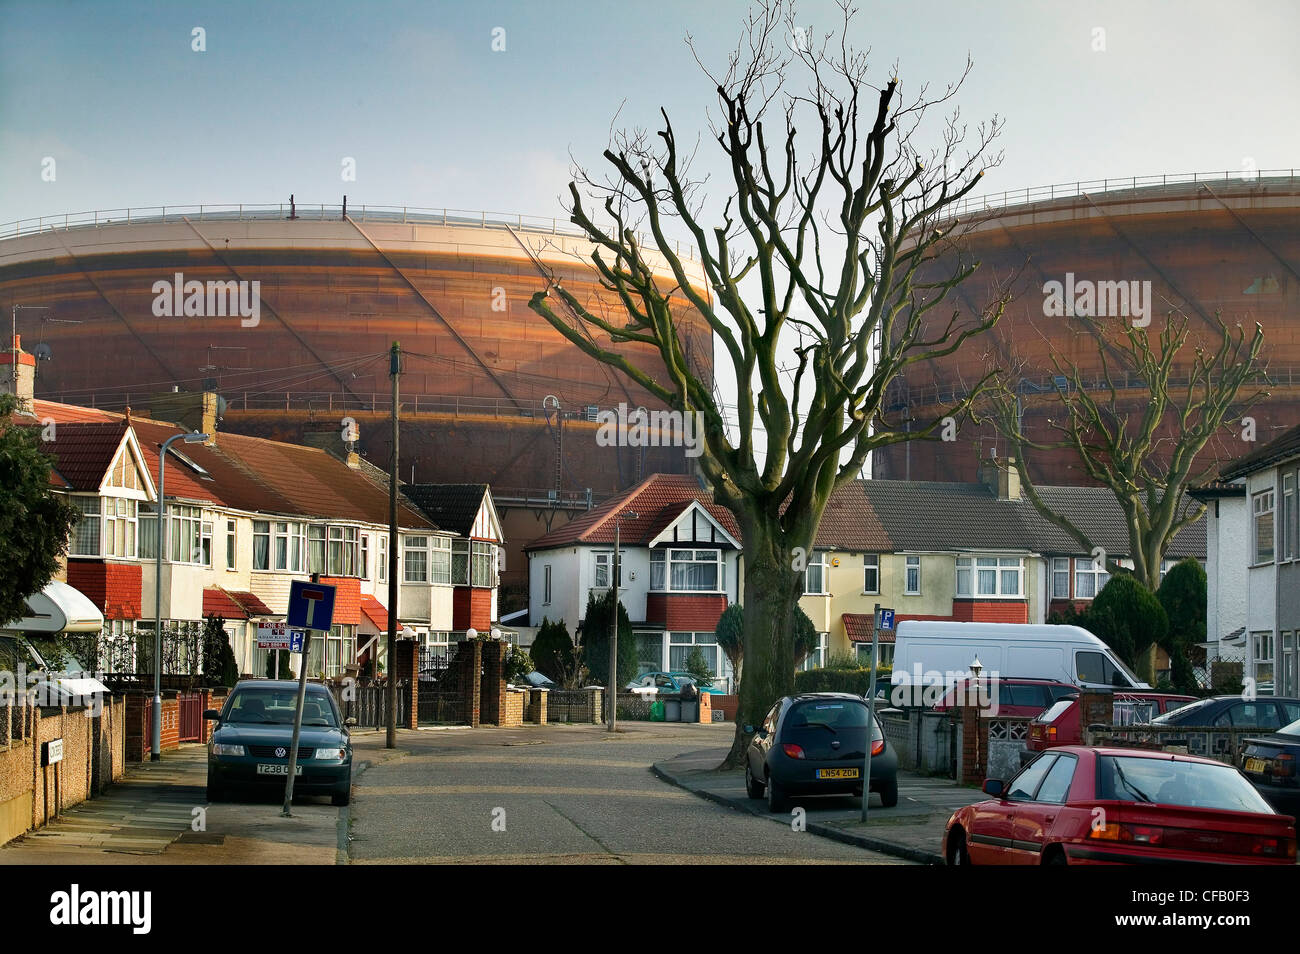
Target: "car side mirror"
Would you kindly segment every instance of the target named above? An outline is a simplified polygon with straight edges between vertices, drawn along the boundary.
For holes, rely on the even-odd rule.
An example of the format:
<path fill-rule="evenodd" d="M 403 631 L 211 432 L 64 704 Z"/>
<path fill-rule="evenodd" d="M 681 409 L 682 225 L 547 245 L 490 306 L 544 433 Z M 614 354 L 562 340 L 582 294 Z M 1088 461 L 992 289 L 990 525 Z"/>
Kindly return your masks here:
<path fill-rule="evenodd" d="M 982 789 L 984 793 L 992 797 L 1002 797 L 1004 790 L 1004 784 L 1002 780 L 996 779 L 986 779 L 983 784 Z"/>
<path fill-rule="evenodd" d="M 204 712 L 203 717 L 205 721 L 220 721 L 220 711 L 215 709 L 209 709 Z"/>
<path fill-rule="evenodd" d="M 742 730 L 747 734 L 754 735 L 756 730 L 754 726 L 750 724 L 745 724 Z"/>
<path fill-rule="evenodd" d="M 354 717 L 347 717 L 344 722 L 345 727 L 355 727 L 357 724 L 357 719 Z"/>

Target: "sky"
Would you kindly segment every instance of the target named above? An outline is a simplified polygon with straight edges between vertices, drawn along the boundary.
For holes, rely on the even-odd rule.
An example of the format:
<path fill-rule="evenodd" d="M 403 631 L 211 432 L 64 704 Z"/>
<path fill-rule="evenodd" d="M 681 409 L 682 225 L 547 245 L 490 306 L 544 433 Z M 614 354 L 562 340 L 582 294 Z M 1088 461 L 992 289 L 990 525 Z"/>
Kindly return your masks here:
<path fill-rule="evenodd" d="M 562 216 L 571 158 L 595 165 L 616 115 L 621 125 L 651 125 L 665 107 L 682 135 L 706 129 L 712 89 L 683 40 L 690 32 L 706 64 L 716 65 L 741 33 L 742 2 L 443 2 L 113 0 L 98 2 L 0 0 L 0 224 L 42 215 L 168 204 L 301 202 L 394 205 Z M 983 192 L 1107 177 L 1300 166 L 1300 129 L 1293 106 L 1300 86 L 1300 6 L 1292 3 L 920 1 L 905 3 L 862 2 L 850 39 L 867 48 L 882 82 L 896 61 L 905 92 L 924 80 L 940 86 L 959 75 L 969 53 L 975 68 L 956 101 L 972 123 L 996 113 L 1006 119 L 1003 164 L 988 176 Z M 801 3 L 798 20 L 818 32 L 838 22 L 834 3 Z M 347 158 L 355 161 L 355 182 L 341 178 Z M 193 50 L 195 28 L 202 28 L 205 50 Z"/>

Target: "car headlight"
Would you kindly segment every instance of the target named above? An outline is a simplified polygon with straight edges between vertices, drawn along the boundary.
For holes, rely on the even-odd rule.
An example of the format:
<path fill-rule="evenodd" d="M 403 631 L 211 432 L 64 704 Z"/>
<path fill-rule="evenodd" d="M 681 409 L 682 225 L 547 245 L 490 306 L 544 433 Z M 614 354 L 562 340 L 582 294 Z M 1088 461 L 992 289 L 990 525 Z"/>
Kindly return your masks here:
<path fill-rule="evenodd" d="M 315 753 L 315 760 L 341 761 L 347 757 L 347 749 L 340 747 L 318 748 Z"/>
<path fill-rule="evenodd" d="M 246 756 L 245 747 L 241 745 L 213 743 L 212 748 L 212 754 L 216 756 Z"/>

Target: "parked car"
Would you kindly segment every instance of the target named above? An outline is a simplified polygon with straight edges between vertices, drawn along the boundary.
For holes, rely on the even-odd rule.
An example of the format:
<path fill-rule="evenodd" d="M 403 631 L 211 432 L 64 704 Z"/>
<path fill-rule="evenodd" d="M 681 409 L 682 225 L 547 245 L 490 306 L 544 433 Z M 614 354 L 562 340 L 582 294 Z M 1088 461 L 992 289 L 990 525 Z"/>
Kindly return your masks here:
<path fill-rule="evenodd" d="M 754 734 L 747 752 L 745 774 L 747 795 L 756 799 L 766 795 L 770 812 L 786 812 L 791 796 L 845 794 L 863 796 L 863 773 L 868 735 L 868 711 L 865 699 L 854 694 L 826 692 L 783 697 L 775 703 L 760 727 L 744 727 Z M 897 755 L 887 742 L 877 719 L 871 731 L 872 761 L 868 792 L 878 792 L 886 808 L 897 804 Z"/>
<path fill-rule="evenodd" d="M 721 688 L 701 685 L 697 677 L 691 673 L 680 671 L 665 672 L 656 671 L 643 674 L 625 686 L 627 691 L 645 691 L 653 688 L 660 693 L 680 693 L 687 684 L 694 685 L 699 691 L 712 694 L 725 694 Z"/>
<path fill-rule="evenodd" d="M 1078 696 L 1074 694 L 1061 697 L 1052 706 L 1030 721 L 1026 741 L 1026 751 L 1021 754 L 1021 765 L 1026 764 L 1041 752 L 1058 746 L 1084 744 Z M 1196 701 L 1196 697 L 1166 693 L 1126 692 L 1113 695 L 1112 724 L 1134 724 L 1150 722 L 1155 716 L 1170 712 Z"/>
<path fill-rule="evenodd" d="M 949 864 L 1124 864 L 1129 863 L 1296 864 L 1296 826 L 1291 818 L 1278 814 L 1235 767 L 1205 758 L 1136 749 L 1065 746 L 1041 754 L 1007 783 L 989 778 L 983 786 L 990 799 L 956 810 L 947 823 L 942 850 Z"/>
<path fill-rule="evenodd" d="M 1000 716 L 1038 716 L 1060 699 L 1079 692 L 1077 686 L 1059 681 L 1033 678 L 999 677 L 996 682 L 996 694 L 988 678 L 982 677 L 978 683 L 969 679 L 961 681 L 946 693 L 934 707 L 935 711 L 945 711 L 965 700 L 983 703 L 986 699 L 990 708 L 996 705 L 996 714 Z M 893 692 L 901 697 L 906 694 L 896 686 Z"/>
<path fill-rule="evenodd" d="M 1300 779 L 1297 775 L 1297 759 L 1300 755 L 1300 719 L 1287 725 L 1276 732 L 1244 740 L 1240 766 L 1244 774 L 1272 806 L 1278 811 L 1300 819 Z"/>
<path fill-rule="evenodd" d="M 897 624 L 892 680 L 895 685 L 942 679 L 948 687 L 970 671 L 971 664 L 977 656 L 985 674 L 1011 674 L 1077 685 L 1132 689 L 1152 689 L 1125 665 L 1103 641 L 1082 627 L 1068 625 L 905 620 Z"/>
<path fill-rule="evenodd" d="M 1153 725 L 1160 726 L 1237 727 L 1278 729 L 1300 718 L 1300 699 L 1266 696 L 1258 696 L 1249 700 L 1240 695 L 1222 695 L 1201 700 L 1151 719 Z"/>
<path fill-rule="evenodd" d="M 293 681 L 249 680 L 238 682 L 220 711 L 208 710 L 203 717 L 216 723 L 208 747 L 207 795 L 209 802 L 224 801 L 235 788 L 283 786 L 288 774 L 288 760 L 297 701 L 298 683 Z M 343 722 L 331 693 L 321 684 L 307 684 L 294 785 L 295 794 L 329 795 L 334 805 L 347 805 L 350 797 L 352 753 L 348 728 L 355 720 Z"/>

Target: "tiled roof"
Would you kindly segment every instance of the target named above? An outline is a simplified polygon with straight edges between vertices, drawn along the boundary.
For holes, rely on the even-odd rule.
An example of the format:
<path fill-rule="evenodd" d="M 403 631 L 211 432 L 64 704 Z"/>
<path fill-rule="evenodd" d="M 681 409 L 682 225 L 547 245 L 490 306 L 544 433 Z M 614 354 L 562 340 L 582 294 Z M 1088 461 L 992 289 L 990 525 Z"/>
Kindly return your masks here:
<path fill-rule="evenodd" d="M 388 612 L 386 607 L 372 595 L 362 593 L 361 597 L 360 608 L 363 615 L 382 632 L 386 632 L 388 623 Z"/>
<path fill-rule="evenodd" d="M 421 484 L 404 484 L 400 490 L 438 527 L 465 536 L 470 534 L 484 498 L 489 489 L 487 484 Z"/>
<path fill-rule="evenodd" d="M 40 450 L 55 459 L 54 470 L 67 488 L 76 491 L 97 491 L 121 444 L 125 428 L 121 422 L 95 422 L 55 423 L 53 436 L 55 440 L 40 442 Z"/>
<path fill-rule="evenodd" d="M 653 474 L 642 482 L 529 544 L 527 550 L 547 549 L 575 543 L 610 544 L 614 543 L 615 527 L 614 514 L 632 511 L 639 515 L 634 519 L 624 519 L 621 524 L 621 541 L 627 545 L 645 545 L 693 501 L 699 501 L 707 512 L 733 537 L 740 539 L 739 527 L 730 511 L 713 503 L 711 496 L 694 478 L 684 475 Z M 664 519 L 675 507 L 676 513 Z"/>
<path fill-rule="evenodd" d="M 1278 437 L 1229 464 L 1220 467 L 1221 480 L 1227 481 L 1252 473 L 1288 459 L 1300 456 L 1300 424 L 1286 431 Z"/>
<path fill-rule="evenodd" d="M 228 591 L 219 587 L 203 589 L 203 616 L 215 615 L 223 619 L 247 619 L 255 617 L 272 617 L 277 615 L 254 594 L 243 591 Z"/>

